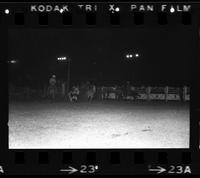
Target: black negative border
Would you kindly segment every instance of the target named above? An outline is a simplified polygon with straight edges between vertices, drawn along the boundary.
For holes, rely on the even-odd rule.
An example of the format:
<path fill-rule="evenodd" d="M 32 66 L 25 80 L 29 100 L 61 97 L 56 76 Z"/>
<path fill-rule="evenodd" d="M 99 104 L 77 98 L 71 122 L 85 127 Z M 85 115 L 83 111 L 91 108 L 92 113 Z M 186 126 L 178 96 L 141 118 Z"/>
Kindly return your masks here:
<path fill-rule="evenodd" d="M 198 89 L 199 89 L 198 82 L 198 68 L 197 61 L 199 57 L 200 37 L 196 39 L 197 46 L 196 61 L 194 61 L 194 71 L 193 75 L 195 78 L 193 81 L 191 89 L 191 102 L 194 107 L 191 108 L 191 114 L 192 118 L 190 121 L 190 149 L 87 149 L 77 150 L 79 149 L 57 150 L 8 150 L 8 125 L 7 127 L 8 120 L 8 77 L 8 67 L 4 60 L 7 59 L 8 49 L 8 40 L 7 42 L 8 34 L 8 28 L 23 28 L 25 27 L 42 28 L 34 22 L 30 21 L 23 26 L 16 26 L 13 22 L 13 15 L 6 16 L 1 13 L 0 24 L 0 42 L 1 46 L 0 61 L 0 72 L 3 79 L 4 79 L 0 94 L 1 101 L 0 132 L 0 165 L 4 170 L 5 174 L 60 174 L 59 169 L 64 168 L 68 165 L 79 167 L 84 164 L 88 165 L 89 164 L 98 164 L 100 169 L 95 174 L 150 174 L 147 170 L 148 165 L 161 165 L 165 166 L 174 165 L 190 165 L 192 169 L 192 174 L 200 174 L 200 165 L 199 132 L 200 110 L 198 98 L 199 98 Z M 199 32 L 200 22 L 200 14 L 198 10 L 193 13 L 193 22 L 192 27 L 196 36 L 200 36 Z M 38 164 L 38 158 L 39 152 L 47 152 L 48 156 L 49 164 Z M 0 11 L 6 7 L 10 7 L 12 9 L 23 9 L 27 4 L 0 4 Z M 63 152 L 67 152 L 72 158 L 72 163 L 62 164 L 62 157 Z M 76 14 L 72 14 L 76 16 L 77 28 L 86 27 L 83 23 L 78 23 L 80 22 Z M 43 28 L 53 27 L 64 28 L 67 28 L 65 27 L 54 24 L 55 25 L 42 27 Z M 25 11 L 25 16 L 29 19 L 32 15 L 27 11 Z M 105 28 L 112 28 L 106 21 L 102 23 L 106 23 Z M 133 160 L 141 160 L 145 161 L 137 164 Z M 161 154 L 165 156 L 161 156 L 161 162 L 164 160 L 163 164 L 158 163 Z M 199 9 L 200 5 L 195 4 L 195 10 Z M 20 165 L 21 160 L 23 162 L 23 156 L 25 163 Z M 15 160 L 20 163 L 15 165 Z M 189 158 L 191 153 L 191 164 Z M 165 154 L 165 153 L 167 153 L 167 159 Z M 92 155 L 95 154 L 96 158 Z M 96 28 L 94 26 L 90 28 Z M 113 164 L 110 164 L 112 160 Z M 95 158 L 97 162 L 95 163 Z"/>

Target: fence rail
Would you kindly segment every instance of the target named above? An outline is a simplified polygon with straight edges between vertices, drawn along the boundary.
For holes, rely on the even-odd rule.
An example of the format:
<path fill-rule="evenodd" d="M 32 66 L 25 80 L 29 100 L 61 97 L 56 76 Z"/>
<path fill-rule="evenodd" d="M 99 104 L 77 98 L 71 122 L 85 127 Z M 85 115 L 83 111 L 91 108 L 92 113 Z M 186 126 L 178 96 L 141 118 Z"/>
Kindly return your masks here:
<path fill-rule="evenodd" d="M 165 101 L 172 100 L 177 100 L 189 101 L 190 99 L 190 89 L 187 85 L 181 88 L 175 87 L 167 87 L 169 86 L 163 87 L 145 87 L 131 86 L 129 90 L 137 94 L 137 100 L 167 100 Z M 15 97 L 22 98 L 26 98 L 37 97 L 44 98 L 47 96 L 46 89 L 42 89 L 38 90 L 34 89 L 31 89 L 27 87 L 11 87 L 13 88 L 9 88 L 9 97 L 12 98 L 17 98 Z M 107 99 L 119 99 L 119 98 L 123 99 L 132 100 L 136 99 L 130 91 L 125 97 L 123 94 L 123 90 L 121 87 L 120 89 L 112 86 L 109 87 L 104 87 L 106 90 Z M 65 93 L 65 88 L 67 87 L 58 87 L 57 94 L 57 96 L 61 98 L 66 96 Z M 101 95 L 103 95 L 102 91 L 101 86 L 98 86 L 96 91 L 96 99 L 102 98 Z M 117 95 L 121 94 L 122 96 L 120 97 Z"/>

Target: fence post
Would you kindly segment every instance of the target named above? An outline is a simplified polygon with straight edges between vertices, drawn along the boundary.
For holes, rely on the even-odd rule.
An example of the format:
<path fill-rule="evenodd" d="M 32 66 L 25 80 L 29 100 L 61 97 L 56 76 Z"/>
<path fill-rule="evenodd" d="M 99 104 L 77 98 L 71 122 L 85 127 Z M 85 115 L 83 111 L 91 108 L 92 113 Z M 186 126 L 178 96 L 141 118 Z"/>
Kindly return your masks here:
<path fill-rule="evenodd" d="M 183 101 L 186 101 L 187 88 L 187 86 L 184 86 L 183 89 Z"/>
<path fill-rule="evenodd" d="M 24 88 L 25 92 L 25 96 L 26 94 L 25 98 L 28 99 L 30 98 L 30 90 L 28 86 L 27 86 Z"/>
<path fill-rule="evenodd" d="M 61 85 L 61 92 L 63 98 L 65 95 L 65 82 L 62 82 Z"/>
<path fill-rule="evenodd" d="M 148 86 L 146 90 L 147 97 L 147 101 L 150 101 L 151 88 L 151 87 Z"/>
<path fill-rule="evenodd" d="M 43 98 L 47 97 L 47 86 L 45 84 L 43 87 L 43 97 L 42 95 Z"/>
<path fill-rule="evenodd" d="M 167 102 L 168 95 L 168 91 L 169 89 L 167 85 L 164 89 L 165 89 L 165 101 Z"/>

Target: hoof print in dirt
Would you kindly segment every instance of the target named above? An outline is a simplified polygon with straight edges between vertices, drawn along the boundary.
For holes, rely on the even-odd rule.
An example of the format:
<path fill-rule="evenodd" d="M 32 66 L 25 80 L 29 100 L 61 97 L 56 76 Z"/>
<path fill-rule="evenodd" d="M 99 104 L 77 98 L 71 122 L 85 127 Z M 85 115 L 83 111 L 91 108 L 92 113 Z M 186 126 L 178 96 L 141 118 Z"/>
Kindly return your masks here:
<path fill-rule="evenodd" d="M 148 128 L 142 130 L 143 132 L 152 131 L 152 128 L 151 130 L 149 126 Z"/>
<path fill-rule="evenodd" d="M 127 132 L 123 134 L 112 134 L 112 138 L 114 138 L 124 135 L 128 135 L 128 132 Z"/>
<path fill-rule="evenodd" d="M 121 134 L 112 134 L 112 138 L 115 138 L 121 136 Z"/>

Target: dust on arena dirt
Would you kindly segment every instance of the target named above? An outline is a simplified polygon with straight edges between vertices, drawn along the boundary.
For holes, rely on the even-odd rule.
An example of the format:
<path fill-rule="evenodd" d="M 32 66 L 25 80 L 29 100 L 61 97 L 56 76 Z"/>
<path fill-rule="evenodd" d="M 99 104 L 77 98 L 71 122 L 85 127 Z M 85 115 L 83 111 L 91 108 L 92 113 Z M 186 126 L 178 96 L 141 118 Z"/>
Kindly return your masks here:
<path fill-rule="evenodd" d="M 114 101 L 99 101 L 71 103 L 60 101 L 25 101 L 9 102 L 9 148 L 12 149 L 48 149 L 89 148 L 189 148 L 189 130 L 190 126 L 189 109 L 189 103 L 187 102 L 183 103 L 170 101 L 166 102 L 162 101 Z"/>

